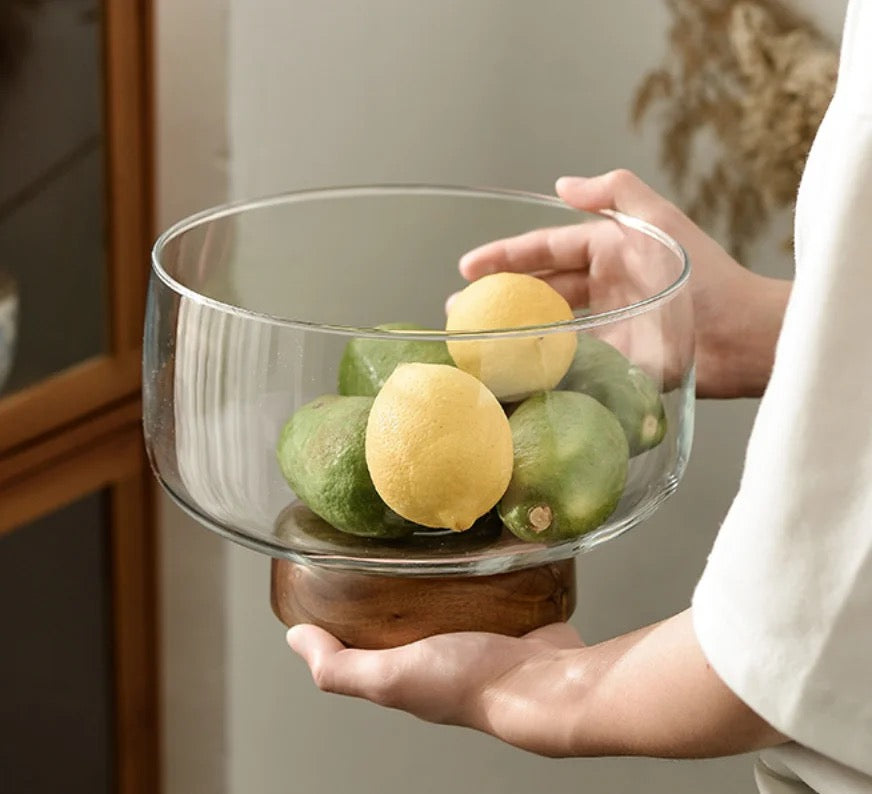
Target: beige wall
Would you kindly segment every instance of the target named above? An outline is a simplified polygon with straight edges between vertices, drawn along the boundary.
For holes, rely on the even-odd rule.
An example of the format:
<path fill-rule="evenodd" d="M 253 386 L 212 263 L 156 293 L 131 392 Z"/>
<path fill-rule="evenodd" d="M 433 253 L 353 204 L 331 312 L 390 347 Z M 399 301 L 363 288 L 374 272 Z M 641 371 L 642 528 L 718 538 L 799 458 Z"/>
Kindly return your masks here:
<path fill-rule="evenodd" d="M 161 527 L 161 558 L 164 782 L 166 794 L 220 794 L 226 790 L 225 757 L 225 605 L 224 572 L 226 544 L 194 523 L 163 496 L 159 502 Z M 226 3 L 222 0 L 160 0 L 156 3 L 157 125 L 157 218 L 161 229 L 190 213 L 226 199 L 227 184 L 226 83 Z"/>
<path fill-rule="evenodd" d="M 246 196 L 314 185 L 374 181 L 440 181 L 547 190 L 560 173 L 589 173 L 621 165 L 634 169 L 667 193 L 668 184 L 656 165 L 656 143 L 650 134 L 637 136 L 625 126 L 628 101 L 638 76 L 662 55 L 665 20 L 661 2 L 548 0 L 528 4 L 503 0 L 374 0 L 230 0 L 159 2 L 161 205 L 162 222 L 222 197 L 224 184 L 224 106 L 229 107 L 231 193 Z M 294 792 L 325 794 L 351 788 L 359 792 L 454 791 L 507 794 L 536 791 L 752 792 L 753 786 L 746 758 L 690 763 L 611 759 L 552 762 L 510 750 L 483 736 L 426 725 L 361 703 L 318 695 L 301 663 L 289 655 L 268 604 L 268 560 L 215 539 L 165 506 L 164 559 L 169 791 Z M 685 607 L 738 480 L 745 440 L 756 408 L 754 401 L 699 404 L 695 446 L 687 476 L 677 495 L 646 525 L 580 560 L 581 603 L 575 621 L 590 642 L 642 624 Z M 749 263 L 759 270 L 787 275 L 791 263 L 776 250 L 788 227 L 784 218 Z M 834 37 L 840 32 L 844 0 L 801 0 Z"/>

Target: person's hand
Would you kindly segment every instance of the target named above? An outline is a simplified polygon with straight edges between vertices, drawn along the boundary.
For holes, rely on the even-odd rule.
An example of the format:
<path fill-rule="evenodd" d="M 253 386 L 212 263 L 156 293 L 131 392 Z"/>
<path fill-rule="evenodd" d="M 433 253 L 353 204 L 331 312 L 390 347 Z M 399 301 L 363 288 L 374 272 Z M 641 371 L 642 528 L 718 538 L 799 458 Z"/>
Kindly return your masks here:
<path fill-rule="evenodd" d="M 707 663 L 693 630 L 690 609 L 665 621 L 593 646 L 585 646 L 569 624 L 551 624 L 520 638 L 472 632 L 439 635 L 389 650 L 351 650 L 324 630 L 311 625 L 297 625 L 287 632 L 288 645 L 305 659 L 317 686 L 325 691 L 366 699 L 380 705 L 401 710 L 430 722 L 463 726 L 483 731 L 513 745 L 547 756 L 648 755 L 663 757 L 707 757 L 747 751 L 782 742 L 785 738 L 763 721 L 731 692 Z"/>
<path fill-rule="evenodd" d="M 564 177 L 557 181 L 556 191 L 563 200 L 577 209 L 591 211 L 611 209 L 646 220 L 671 235 L 685 248 L 693 265 L 690 286 L 695 318 L 697 395 L 708 397 L 758 396 L 766 388 L 790 286 L 788 282 L 762 277 L 741 266 L 682 212 L 629 171 L 619 170 L 592 178 Z M 620 245 L 614 222 L 604 221 L 533 231 L 517 237 L 488 243 L 464 255 L 459 263 L 462 275 L 471 281 L 498 271 L 528 272 L 539 276 L 551 283 L 573 306 L 593 306 L 597 296 L 607 296 L 616 289 L 632 289 L 632 280 L 645 276 L 643 266 L 629 279 L 615 272 L 615 252 Z"/>
<path fill-rule="evenodd" d="M 569 754 L 571 748 L 554 742 L 560 716 L 552 709 L 561 686 L 566 687 L 565 669 L 572 663 L 571 650 L 584 647 L 576 630 L 567 624 L 552 624 L 519 638 L 472 632 L 438 635 L 402 647 L 378 651 L 347 649 L 328 632 L 311 625 L 295 626 L 287 632 L 288 645 L 306 660 L 316 685 L 324 691 L 360 697 L 386 707 L 403 710 L 429 722 L 469 727 L 493 734 L 514 745 L 545 755 Z"/>

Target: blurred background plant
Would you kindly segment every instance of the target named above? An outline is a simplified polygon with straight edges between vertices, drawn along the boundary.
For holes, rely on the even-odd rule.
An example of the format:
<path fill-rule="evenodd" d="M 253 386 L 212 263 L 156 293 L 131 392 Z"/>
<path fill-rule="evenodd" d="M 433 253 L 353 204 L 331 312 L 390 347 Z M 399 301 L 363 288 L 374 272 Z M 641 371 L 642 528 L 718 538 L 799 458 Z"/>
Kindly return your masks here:
<path fill-rule="evenodd" d="M 775 211 L 792 207 L 811 143 L 836 86 L 838 50 L 808 21 L 778 0 L 665 0 L 673 17 L 665 61 L 645 75 L 636 91 L 631 116 L 636 126 L 655 114 L 660 136 L 660 160 L 689 215 L 704 227 L 722 224 L 728 248 L 741 261 L 750 244 L 763 232 Z"/>

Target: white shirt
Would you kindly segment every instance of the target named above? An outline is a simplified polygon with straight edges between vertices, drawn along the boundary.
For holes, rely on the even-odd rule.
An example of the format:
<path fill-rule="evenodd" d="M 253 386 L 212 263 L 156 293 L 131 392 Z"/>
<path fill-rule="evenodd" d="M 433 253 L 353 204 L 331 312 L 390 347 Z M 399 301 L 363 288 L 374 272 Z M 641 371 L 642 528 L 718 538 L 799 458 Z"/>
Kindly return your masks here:
<path fill-rule="evenodd" d="M 774 369 L 749 442 L 741 486 L 722 527 L 694 595 L 693 610 L 696 634 L 712 667 L 742 700 L 795 743 L 763 753 L 762 760 L 782 778 L 760 786 L 769 791 L 872 792 L 872 0 L 852 0 L 846 18 L 837 91 L 813 145 L 800 189 L 796 213 L 796 278 L 777 348 Z"/>

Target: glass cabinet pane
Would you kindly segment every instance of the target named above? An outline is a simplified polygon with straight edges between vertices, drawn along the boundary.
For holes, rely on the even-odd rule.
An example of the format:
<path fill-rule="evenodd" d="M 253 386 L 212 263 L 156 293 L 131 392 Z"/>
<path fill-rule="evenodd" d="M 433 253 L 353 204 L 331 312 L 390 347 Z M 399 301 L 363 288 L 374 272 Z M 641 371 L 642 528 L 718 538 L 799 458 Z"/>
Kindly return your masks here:
<path fill-rule="evenodd" d="M 105 494 L 95 494 L 0 537 L 0 680 L 0 789 L 6 794 L 33 794 L 37 792 L 109 792 L 112 786 L 112 670 L 110 650 L 110 598 Z"/>
<path fill-rule="evenodd" d="M 103 167 L 101 26 L 98 0 L 55 0 L 7 4 L 0 14 L 0 389 L 9 393 L 107 350 L 107 334 L 104 183 Z"/>

